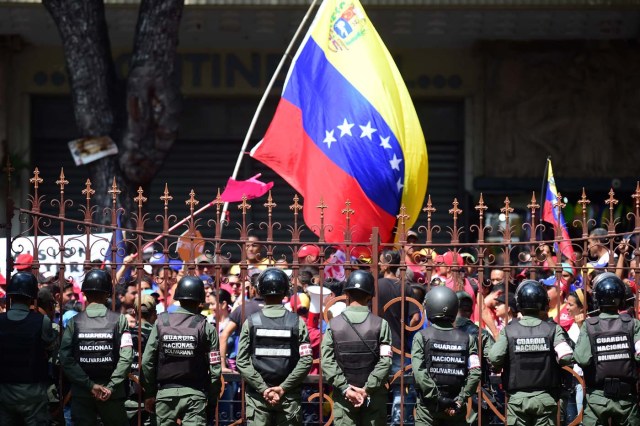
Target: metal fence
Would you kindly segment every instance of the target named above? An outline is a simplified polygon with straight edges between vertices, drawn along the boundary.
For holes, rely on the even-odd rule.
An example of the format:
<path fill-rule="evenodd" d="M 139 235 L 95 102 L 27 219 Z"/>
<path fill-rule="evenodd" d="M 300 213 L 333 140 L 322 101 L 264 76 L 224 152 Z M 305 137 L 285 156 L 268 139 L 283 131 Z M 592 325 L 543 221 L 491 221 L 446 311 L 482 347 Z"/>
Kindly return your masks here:
<path fill-rule="evenodd" d="M 617 200 L 612 189 L 605 201 L 610 211 L 601 235 L 597 238 L 588 236 L 595 223 L 588 215 L 589 200 L 585 191 L 577 202 L 582 207 L 581 216 L 567 225 L 581 235 L 564 241 L 561 227 L 554 228 L 554 239 L 543 240 L 541 231 L 551 225 L 540 222 L 541 207 L 534 194 L 526 206 L 530 219 L 520 226 L 529 238 L 514 238 L 515 227 L 511 222 L 513 207 L 508 197 L 500 208 L 499 240 L 486 241 L 485 234 L 496 231 L 486 224 L 485 212 L 488 208 L 481 194 L 473 211 L 465 213 L 475 218 L 473 225 L 464 230 L 459 224 L 462 211 L 456 198 L 448 210 L 451 222 L 443 224 L 432 223 L 432 215 L 440 206 L 433 206 L 430 197 L 423 210 L 427 220 L 408 229 L 409 218 L 402 206 L 397 217 L 397 242 L 381 244 L 375 226 L 368 241 L 351 242 L 351 216 L 359 212 L 345 199 L 345 206 L 303 206 L 316 209 L 340 208 L 343 214 L 344 224 L 324 223 L 324 215 L 311 229 L 302 223 L 301 212 L 303 207 L 297 195 L 285 209 L 291 211 L 288 223 L 272 222 L 272 213 L 277 207 L 269 194 L 266 202 L 244 200 L 230 207 L 238 212 L 240 220 L 230 224 L 223 212 L 223 203 L 219 195 L 210 205 L 216 211 L 214 220 L 201 221 L 197 215 L 199 201 L 194 191 L 180 199 L 169 192 L 168 185 L 160 198 L 164 206 L 163 212 L 145 212 L 147 198 L 140 187 L 134 200 L 138 210 L 127 213 L 117 206 L 119 190 L 114 180 L 110 191 L 112 205 L 100 209 L 91 202 L 95 193 L 88 179 L 82 194 L 65 194 L 65 187 L 68 183 L 62 171 L 55 181 L 60 190 L 54 194 L 42 194 L 39 189 L 43 179 L 36 168 L 30 181 L 32 189 L 27 208 L 17 208 L 8 193 L 5 229 L 7 237 L 6 271 L 12 271 L 15 258 L 22 253 L 38 254 L 47 245 L 45 256 L 35 255 L 31 269 L 36 274 L 43 267 L 55 272 L 54 282 L 63 283 L 70 267 L 65 259 L 71 254 L 84 254 L 80 267 L 84 273 L 94 267 L 100 267 L 105 258 L 113 259 L 109 267 L 116 288 L 116 271 L 122 264 L 115 260 L 131 253 L 153 252 L 164 255 L 163 261 L 154 265 L 152 279 L 165 294 L 182 274 L 198 275 L 195 259 L 203 252 L 212 256 L 210 273 L 215 288 L 225 281 L 225 274 L 231 264 L 239 265 L 239 282 L 244 283 L 256 261 L 290 269 L 292 283 L 296 283 L 302 270 L 309 266 L 318 267 L 317 284 L 323 287 L 328 268 L 339 267 L 347 274 L 354 269 L 367 268 L 377 277 L 384 262 L 380 257 L 385 249 L 399 249 L 401 254 L 397 276 L 402 285 L 417 276 L 415 282 L 429 288 L 438 269 L 449 266 L 448 279 L 453 281 L 456 289 L 462 290 L 469 281 L 477 290 L 476 311 L 481 312 L 484 307 L 484 290 L 492 269 L 504 271 L 504 282 L 555 275 L 558 291 L 563 267 L 559 258 L 554 261 L 548 251 L 563 241 L 569 243 L 575 252 L 574 271 L 584 289 L 589 290 L 592 270 L 605 267 L 625 277 L 634 277 L 640 268 L 635 260 L 640 252 L 638 248 L 627 244 L 640 236 L 640 184 L 632 196 L 633 210 L 625 216 L 625 226 L 615 210 Z M 401 294 L 381 307 L 384 312 L 397 302 L 401 305 L 401 345 L 392 349 L 399 359 L 400 369 L 390 377 L 390 388 L 396 387 L 399 408 L 392 414 L 393 396 L 390 390 L 389 423 L 413 424 L 411 351 L 405 344 L 406 338 L 425 324 L 424 310 L 419 324 L 410 327 L 406 320 L 406 302 L 423 306 L 401 287 Z M 307 377 L 304 389 L 305 424 L 331 424 L 333 403 L 330 386 L 323 380 L 321 360 L 316 360 L 320 373 Z M 238 374 L 224 374 L 226 385 L 235 388 L 221 399 L 214 417 L 219 424 L 242 424 L 244 416 L 244 383 Z M 479 396 L 477 423 L 505 423 L 506 405 L 498 385 L 485 383 L 484 378 Z M 302 234 L 308 235 L 318 235 L 313 244 L 319 248 L 318 259 L 311 266 L 298 256 Z M 128 264 L 136 273 L 139 296 L 146 261 L 140 255 Z M 247 221 L 247 212 L 253 208 L 266 208 L 268 221 L 254 224 Z M 589 251 L 607 251 L 610 260 L 606 266 L 589 263 Z M 324 231 L 330 226 L 344 229 L 344 240 L 327 242 Z M 324 320 L 328 321 L 328 308 L 345 297 L 320 300 Z M 171 260 L 180 257 L 186 262 L 177 278 L 171 267 Z M 157 233 L 144 230 L 149 220 L 160 221 L 164 232 Z M 291 239 L 274 241 L 274 229 L 289 229 Z M 72 236 L 64 235 L 67 222 L 75 224 L 79 233 Z M 344 262 L 332 263 L 336 247 L 346 254 Z M 257 258 L 249 258 L 247 247 L 258 244 L 260 250 Z M 179 228 L 172 228 L 186 206 L 186 220 Z M 562 197 L 559 193 L 553 208 L 560 214 L 563 207 Z M 14 214 L 19 216 L 21 227 L 14 232 L 11 225 Z M 375 314 L 382 315 L 376 295 L 371 308 Z M 434 243 L 436 236 L 448 235 L 449 243 Z M 57 209 L 57 214 L 43 213 L 44 204 Z M 455 260 L 446 265 L 441 256 L 447 253 Z M 11 168 L 9 164 L 5 169 L 11 186 Z M 582 386 L 582 378 L 566 368 Z M 96 259 L 95 245 L 102 246 Z M 478 314 L 481 330 L 486 326 Z M 73 196 L 82 196 L 81 202 L 74 201 Z M 582 413 L 571 424 L 579 424 Z M 468 233 L 464 243 L 461 239 L 462 233 Z M 239 306 L 244 316 L 244 303 Z M 486 390 L 496 390 L 495 396 Z"/>

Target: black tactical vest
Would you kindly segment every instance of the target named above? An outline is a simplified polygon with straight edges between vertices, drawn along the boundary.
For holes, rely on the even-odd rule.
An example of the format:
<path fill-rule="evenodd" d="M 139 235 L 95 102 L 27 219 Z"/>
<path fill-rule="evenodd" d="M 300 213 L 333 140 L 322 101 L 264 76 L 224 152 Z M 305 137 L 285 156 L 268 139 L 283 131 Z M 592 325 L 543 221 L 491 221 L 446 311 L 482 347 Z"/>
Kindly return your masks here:
<path fill-rule="evenodd" d="M 457 329 L 442 330 L 432 326 L 420 331 L 424 341 L 424 349 L 425 353 L 424 362 L 422 368 L 427 370 L 435 382 L 441 394 L 446 397 L 451 398 L 455 398 L 459 393 L 463 386 L 468 374 L 469 344 L 469 334 Z"/>
<path fill-rule="evenodd" d="M 603 388 L 605 378 L 615 378 L 634 386 L 638 378 L 637 370 L 635 366 L 634 333 L 634 319 L 625 313 L 616 318 L 609 318 L 591 317 L 586 320 L 587 332 L 589 336 L 592 354 L 592 363 L 584 369 L 586 385 L 598 390 Z"/>
<path fill-rule="evenodd" d="M 284 316 L 276 318 L 269 318 L 261 311 L 253 314 L 249 317 L 250 337 L 250 344 L 253 366 L 269 386 L 279 386 L 295 368 L 300 357 L 299 353 L 298 316 L 291 312 L 286 311 Z"/>
<path fill-rule="evenodd" d="M 4 366 L 0 377 L 0 383 L 36 383 L 48 381 L 48 359 L 41 336 L 42 332 L 43 315 L 36 312 L 30 311 L 25 318 L 19 321 L 13 321 L 8 319 L 7 313 L 0 314 L 0 366 Z"/>
<path fill-rule="evenodd" d="M 543 321 L 538 326 L 530 327 L 521 325 L 519 319 L 514 319 L 504 328 L 508 343 L 508 354 L 509 358 L 502 374 L 503 385 L 507 391 L 546 391 L 558 388 L 562 371 L 555 358 L 556 356 L 553 344 L 555 336 L 556 323 Z"/>
<path fill-rule="evenodd" d="M 120 337 L 118 329 L 120 314 L 107 309 L 106 316 L 89 317 L 85 311 L 78 314 L 73 318 L 74 324 L 73 349 L 75 360 L 92 380 L 108 380 L 116 367 L 119 357 Z"/>
<path fill-rule="evenodd" d="M 188 314 L 179 312 L 159 314 L 156 324 L 158 336 L 158 360 L 157 379 L 159 388 L 186 387 L 205 391 L 209 381 L 208 358 L 205 329 L 207 318 L 199 314 Z"/>
<path fill-rule="evenodd" d="M 362 339 L 358 335 L 348 323 L 344 312 L 330 320 L 330 327 L 332 332 L 334 349 L 336 360 L 346 378 L 348 383 L 358 387 L 363 387 L 380 358 L 380 335 L 382 324 L 382 318 L 369 314 L 363 323 L 351 324 L 356 328 Z"/>

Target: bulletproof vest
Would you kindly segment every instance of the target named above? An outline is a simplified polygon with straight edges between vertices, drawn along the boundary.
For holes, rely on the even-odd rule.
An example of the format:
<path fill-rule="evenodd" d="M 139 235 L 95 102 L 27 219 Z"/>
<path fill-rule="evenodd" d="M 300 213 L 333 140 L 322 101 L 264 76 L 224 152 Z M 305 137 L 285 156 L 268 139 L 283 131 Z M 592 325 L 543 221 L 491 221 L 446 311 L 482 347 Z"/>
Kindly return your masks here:
<path fill-rule="evenodd" d="M 432 326 L 420 331 L 424 341 L 425 358 L 422 367 L 427 370 L 435 382 L 441 394 L 446 397 L 451 398 L 455 398 L 459 393 L 463 386 L 468 373 L 469 343 L 469 334 L 457 329 L 442 330 Z"/>
<path fill-rule="evenodd" d="M 252 360 L 255 369 L 269 386 L 279 386 L 293 370 L 297 364 L 299 357 L 298 316 L 291 312 L 286 311 L 282 317 L 270 318 L 266 316 L 261 311 L 252 314 L 249 318 Z"/>
<path fill-rule="evenodd" d="M 205 391 L 209 379 L 207 346 L 205 333 L 206 317 L 199 314 L 190 314 L 179 312 L 165 313 L 158 316 L 156 323 L 158 338 L 158 357 L 157 380 L 160 388 L 187 387 Z"/>
<path fill-rule="evenodd" d="M 609 318 L 591 317 L 586 320 L 587 332 L 589 336 L 592 354 L 592 363 L 584 369 L 586 385 L 594 388 L 602 389 L 606 378 L 616 378 L 623 382 L 635 385 L 638 378 L 634 355 L 634 319 L 625 313 L 616 318 Z"/>
<path fill-rule="evenodd" d="M 532 327 L 522 326 L 519 319 L 514 319 L 505 327 L 505 336 L 507 337 L 509 358 L 502 375 L 503 385 L 509 392 L 524 390 L 534 391 L 539 390 L 550 390 L 560 386 L 561 369 L 555 358 L 554 341 L 556 323 L 543 321 L 537 326 Z"/>
<path fill-rule="evenodd" d="M 44 382 L 48 380 L 48 357 L 41 339 L 43 319 L 43 314 L 30 311 L 24 319 L 17 321 L 9 320 L 6 313 L 0 314 L 0 365 L 4 367 L 0 379 L 0 383 L 33 383 Z"/>
<path fill-rule="evenodd" d="M 118 329 L 120 314 L 107 309 L 106 316 L 89 317 L 85 311 L 78 314 L 73 318 L 74 323 L 73 350 L 75 360 L 92 380 L 108 380 L 116 367 L 119 357 L 120 338 Z"/>
<path fill-rule="evenodd" d="M 346 378 L 348 383 L 358 387 L 363 387 L 380 358 L 379 338 L 382 325 L 382 319 L 374 315 L 368 314 L 364 322 L 357 324 L 350 323 L 343 312 L 342 314 L 330 320 L 330 327 L 332 332 L 334 349 L 336 360 Z M 358 332 L 362 338 L 358 336 Z"/>

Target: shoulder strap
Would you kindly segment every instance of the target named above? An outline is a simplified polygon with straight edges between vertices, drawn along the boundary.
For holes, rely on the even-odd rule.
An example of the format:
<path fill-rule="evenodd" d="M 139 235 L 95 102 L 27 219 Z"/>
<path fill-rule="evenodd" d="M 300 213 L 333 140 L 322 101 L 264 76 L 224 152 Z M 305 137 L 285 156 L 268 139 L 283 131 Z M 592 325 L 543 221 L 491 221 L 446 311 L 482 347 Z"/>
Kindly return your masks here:
<path fill-rule="evenodd" d="M 252 326 L 262 326 L 262 312 L 258 311 L 249 316 L 249 325 Z"/>
<path fill-rule="evenodd" d="M 161 314 L 161 317 L 163 325 L 167 327 L 170 326 L 169 315 L 169 313 L 167 312 L 165 312 Z"/>
<path fill-rule="evenodd" d="M 355 327 L 345 314 L 344 312 L 340 314 L 344 319 L 347 324 L 351 327 L 358 337 L 367 348 L 376 358 L 380 354 L 376 354 L 374 350 L 369 346 L 362 336 Z M 370 314 L 369 312 L 367 316 L 364 320 L 366 321 Z"/>
<path fill-rule="evenodd" d="M 201 322 L 204 317 L 198 314 L 194 314 L 192 320 L 190 323 L 188 327 L 191 328 L 196 328 L 200 322 Z"/>

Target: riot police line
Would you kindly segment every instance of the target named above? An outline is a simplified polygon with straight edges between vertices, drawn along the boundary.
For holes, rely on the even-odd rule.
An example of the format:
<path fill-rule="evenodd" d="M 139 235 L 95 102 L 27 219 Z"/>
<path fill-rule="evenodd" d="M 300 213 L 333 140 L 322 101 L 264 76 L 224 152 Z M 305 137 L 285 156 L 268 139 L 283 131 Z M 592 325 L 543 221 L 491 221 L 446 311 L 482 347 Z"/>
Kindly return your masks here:
<path fill-rule="evenodd" d="M 62 332 L 60 347 L 48 316 L 31 309 L 38 294 L 38 281 L 30 272 L 14 273 L 7 288 L 9 311 L 0 315 L 0 364 L 4 370 L 0 378 L 0 424 L 49 424 L 50 418 L 47 390 L 50 380 L 49 361 L 55 353 L 69 387 L 71 420 L 78 425 L 119 425 L 130 424 L 125 405 L 130 380 L 136 382 L 145 410 L 135 404 L 136 418 L 150 424 L 204 425 L 212 422 L 221 389 L 222 359 L 218 331 L 199 312 L 205 297 L 205 285 L 199 277 L 185 276 L 179 281 L 173 298 L 181 303 L 174 311 L 159 314 L 154 324 L 148 328 L 137 377 L 129 378 L 135 348 L 144 345 L 130 332 L 125 317 L 106 308 L 112 289 L 111 276 L 98 268 L 87 273 L 81 288 L 87 300 L 86 309 L 70 320 Z M 586 387 L 582 424 L 589 426 L 603 424 L 639 425 L 640 419 L 638 404 L 638 363 L 640 359 L 640 321 L 624 313 L 626 286 L 614 273 L 603 272 L 592 281 L 594 306 L 599 310 L 585 320 L 575 345 L 559 325 L 546 318 L 550 299 L 540 281 L 523 280 L 515 291 L 515 302 L 520 316 L 505 324 L 494 343 L 482 334 L 483 330 L 457 326 L 460 311 L 468 295 L 457 293 L 445 286 L 433 286 L 426 294 L 423 313 L 430 325 L 415 333 L 411 347 L 411 368 L 416 395 L 415 418 L 403 417 L 407 425 L 413 420 L 418 425 L 465 424 L 482 420 L 483 402 L 476 400 L 478 385 L 495 396 L 491 404 L 506 401 L 506 424 L 555 425 L 558 404 L 562 399 L 562 366 L 578 365 L 582 370 Z M 244 383 L 244 419 L 250 425 L 303 424 L 301 393 L 314 359 L 308 324 L 281 304 L 290 291 L 290 279 L 281 269 L 267 268 L 257 278 L 257 290 L 264 300 L 264 308 L 248 314 L 239 334 L 236 363 Z M 369 307 L 376 290 L 374 277 L 366 270 L 355 270 L 349 275 L 343 289 L 348 304 L 342 313 L 330 319 L 319 350 L 326 392 L 334 404 L 328 414 L 336 425 L 387 424 L 388 378 L 395 358 L 388 321 L 372 314 Z M 500 372 L 500 382 L 490 379 Z"/>

